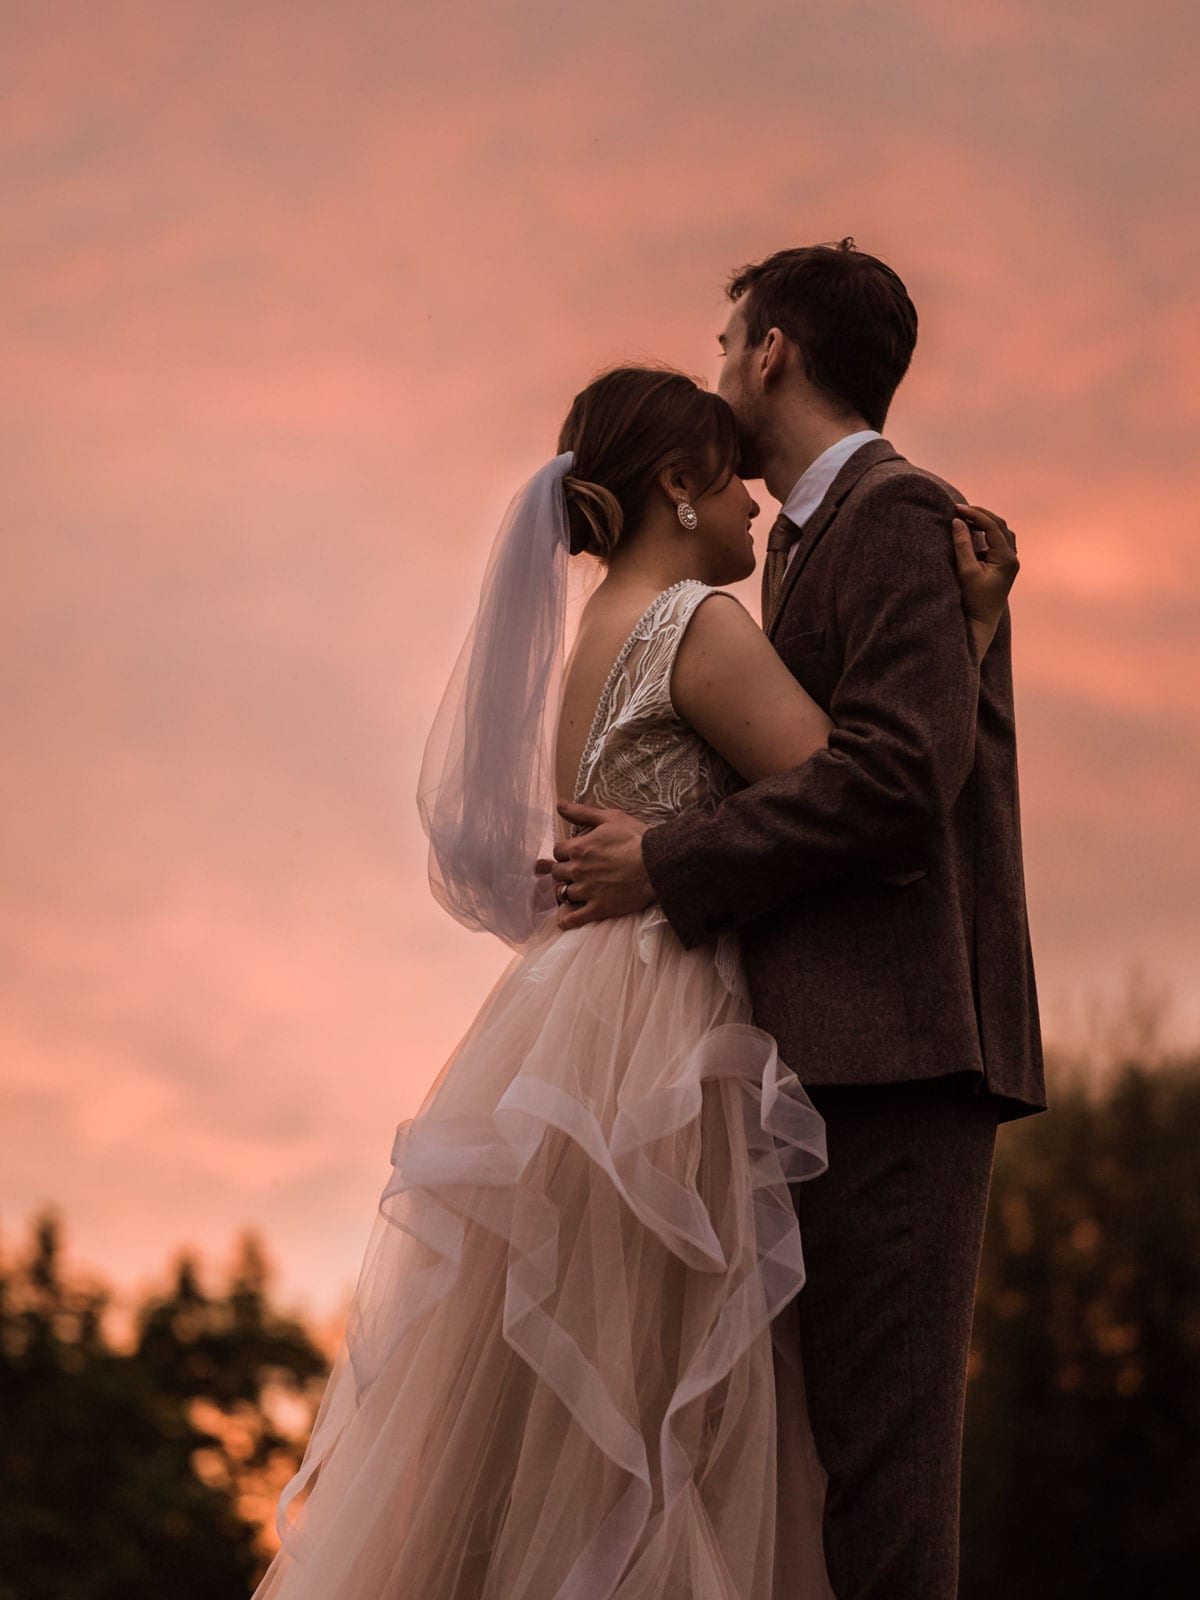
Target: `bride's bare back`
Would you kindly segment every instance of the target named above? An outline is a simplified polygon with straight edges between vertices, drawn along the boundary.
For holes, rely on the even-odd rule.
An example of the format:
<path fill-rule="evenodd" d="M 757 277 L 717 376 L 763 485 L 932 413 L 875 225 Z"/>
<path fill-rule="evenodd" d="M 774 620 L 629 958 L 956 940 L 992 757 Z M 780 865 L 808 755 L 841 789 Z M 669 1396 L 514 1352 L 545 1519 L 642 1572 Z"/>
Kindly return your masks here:
<path fill-rule="evenodd" d="M 612 667 L 638 621 L 642 618 L 658 592 L 649 587 L 609 591 L 598 589 L 584 606 L 577 637 L 565 667 L 556 752 L 556 794 L 563 799 L 573 798 L 581 761 L 601 694 Z"/>

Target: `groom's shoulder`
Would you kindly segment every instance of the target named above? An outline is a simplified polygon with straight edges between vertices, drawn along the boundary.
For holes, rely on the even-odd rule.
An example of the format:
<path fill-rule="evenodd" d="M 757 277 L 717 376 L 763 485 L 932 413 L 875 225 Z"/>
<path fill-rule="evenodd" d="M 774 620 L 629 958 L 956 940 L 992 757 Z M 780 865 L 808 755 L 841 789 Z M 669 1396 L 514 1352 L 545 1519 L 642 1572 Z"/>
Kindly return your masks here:
<path fill-rule="evenodd" d="M 909 569 L 915 549 L 923 549 L 943 555 L 956 505 L 963 498 L 949 479 L 912 462 L 881 441 L 864 464 L 865 468 L 851 487 L 837 514 L 842 530 L 836 545 L 852 563 L 867 556 L 876 569 Z"/>
<path fill-rule="evenodd" d="M 955 485 L 937 473 L 908 459 L 891 447 L 888 453 L 871 462 L 851 491 L 855 500 L 903 498 L 914 495 L 920 500 L 952 504 L 963 503 L 963 497 Z"/>

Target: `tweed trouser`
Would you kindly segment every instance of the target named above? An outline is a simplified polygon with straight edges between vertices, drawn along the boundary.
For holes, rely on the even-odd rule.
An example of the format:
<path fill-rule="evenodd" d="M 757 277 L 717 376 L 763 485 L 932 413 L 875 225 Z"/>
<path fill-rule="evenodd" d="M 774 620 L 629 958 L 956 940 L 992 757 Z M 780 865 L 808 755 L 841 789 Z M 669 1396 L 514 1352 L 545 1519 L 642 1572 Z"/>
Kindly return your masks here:
<path fill-rule="evenodd" d="M 805 1287 L 783 1314 L 799 1345 L 814 1440 L 829 1478 L 824 1527 L 826 1564 L 837 1600 L 954 1600 L 957 1594 L 962 1423 L 970 1333 L 997 1123 L 996 1102 L 971 1093 L 965 1076 L 895 1084 L 809 1087 L 810 1096 L 827 1123 L 829 1171 L 794 1188 L 808 1273 Z"/>

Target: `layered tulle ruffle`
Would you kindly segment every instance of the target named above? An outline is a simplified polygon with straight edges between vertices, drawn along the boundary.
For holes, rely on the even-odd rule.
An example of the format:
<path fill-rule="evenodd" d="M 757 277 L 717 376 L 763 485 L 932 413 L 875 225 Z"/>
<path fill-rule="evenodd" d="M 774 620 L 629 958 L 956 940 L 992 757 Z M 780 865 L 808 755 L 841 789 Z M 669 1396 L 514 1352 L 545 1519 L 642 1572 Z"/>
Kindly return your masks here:
<path fill-rule="evenodd" d="M 772 1351 L 772 1321 L 805 1281 L 801 1241 L 789 1186 L 825 1169 L 824 1125 L 769 1035 L 752 1025 L 734 949 L 685 951 L 656 909 L 566 932 L 552 928 L 507 968 L 413 1120 L 401 1124 L 338 1357 L 302 1464 L 278 1504 L 282 1546 L 255 1600 L 781 1600 L 824 1600 L 819 1549 L 822 1479 L 804 1422 L 802 1381 L 792 1351 Z"/>

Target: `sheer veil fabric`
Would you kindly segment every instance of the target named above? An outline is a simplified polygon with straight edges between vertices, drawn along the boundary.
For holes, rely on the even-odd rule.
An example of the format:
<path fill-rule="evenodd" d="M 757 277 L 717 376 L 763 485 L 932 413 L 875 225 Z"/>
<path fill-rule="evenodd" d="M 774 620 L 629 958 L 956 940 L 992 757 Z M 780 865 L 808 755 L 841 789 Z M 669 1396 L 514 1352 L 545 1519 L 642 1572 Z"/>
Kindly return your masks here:
<path fill-rule="evenodd" d="M 421 783 L 435 893 L 462 920 L 505 937 L 515 953 L 412 1119 L 400 1125 L 339 1351 L 301 1465 L 278 1501 L 279 1549 L 254 1600 L 833 1600 L 820 1553 L 824 1478 L 807 1425 L 802 1372 L 779 1317 L 804 1284 L 803 1252 L 790 1187 L 825 1169 L 824 1125 L 770 1035 L 754 1026 L 734 943 L 685 950 L 658 908 L 564 932 L 531 893 L 532 865 L 553 829 L 553 710 L 521 697 L 561 683 L 566 557 L 559 457 L 516 500 L 491 561 L 478 616 L 428 747 Z M 575 794 L 654 818 L 696 801 L 714 804 L 738 780 L 672 711 L 668 686 L 673 655 L 695 609 L 717 591 L 688 579 L 657 595 L 624 643 L 597 706 Z M 529 631 L 524 672 L 513 658 L 515 614 L 499 596 L 524 573 L 539 580 L 517 604 Z M 479 774 L 502 775 L 506 740 L 519 754 L 482 816 L 467 816 Z M 563 564 L 548 575 L 521 564 L 514 539 Z M 493 725 L 486 716 L 488 682 L 500 689 Z M 487 661 L 498 650 L 507 660 L 488 678 Z"/>
<path fill-rule="evenodd" d="M 552 843 L 555 819 L 554 748 L 563 676 L 568 580 L 568 528 L 562 482 L 575 458 L 565 451 L 536 473 L 514 498 L 505 515 L 488 560 L 476 613 L 435 717 L 418 775 L 418 811 L 430 841 L 429 876 L 434 897 L 469 929 L 490 931 L 518 949 L 556 909 L 547 884 L 535 878 L 530 864 Z"/>

